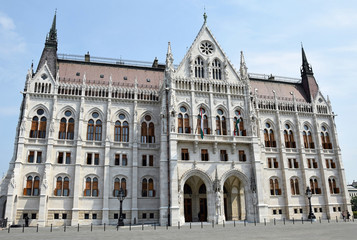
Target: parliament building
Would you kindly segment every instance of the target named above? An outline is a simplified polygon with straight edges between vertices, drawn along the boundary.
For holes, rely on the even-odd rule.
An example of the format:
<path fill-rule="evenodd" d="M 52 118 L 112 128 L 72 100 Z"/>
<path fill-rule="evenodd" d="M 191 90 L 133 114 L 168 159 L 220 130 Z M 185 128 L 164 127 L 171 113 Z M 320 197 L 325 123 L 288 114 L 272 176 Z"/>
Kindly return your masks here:
<path fill-rule="evenodd" d="M 90 56 L 89 52 L 83 56 L 57 53 L 57 35 L 55 15 L 36 69 L 31 66 L 26 76 L 15 139 L 13 157 L 10 161 L 9 169 L 0 184 L 0 218 L 7 219 L 9 224 L 23 224 L 26 215 L 33 226 L 92 224 L 117 224 L 119 216 L 119 189 L 124 190 L 123 214 L 124 224 L 147 224 L 176 225 L 190 222 L 255 221 L 308 218 L 309 202 L 305 192 L 308 187 L 312 192 L 311 203 L 315 216 L 322 219 L 340 217 L 342 211 L 351 210 L 333 111 L 330 99 L 322 94 L 302 47 L 301 79 L 249 73 L 242 51 L 238 70 L 233 66 L 207 25 L 205 15 L 202 27 L 179 65 L 175 65 L 170 43 L 168 43 L 165 63 L 131 61 Z"/>

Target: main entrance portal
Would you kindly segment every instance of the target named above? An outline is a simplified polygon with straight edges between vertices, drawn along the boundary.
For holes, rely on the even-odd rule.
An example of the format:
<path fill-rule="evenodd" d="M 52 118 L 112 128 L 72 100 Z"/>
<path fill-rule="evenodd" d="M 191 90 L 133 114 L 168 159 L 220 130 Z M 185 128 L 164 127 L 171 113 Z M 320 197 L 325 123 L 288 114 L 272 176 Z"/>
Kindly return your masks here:
<path fill-rule="evenodd" d="M 226 221 L 238 220 L 242 220 L 246 219 L 246 217 L 244 191 L 243 183 L 237 177 L 233 176 L 231 176 L 225 181 L 223 190 L 224 194 L 224 212 Z"/>
<path fill-rule="evenodd" d="M 202 179 L 196 176 L 191 176 L 186 182 L 184 186 L 184 208 L 185 222 L 196 222 L 203 221 L 201 222 L 207 221 L 207 191 L 206 186 L 202 180 Z"/>

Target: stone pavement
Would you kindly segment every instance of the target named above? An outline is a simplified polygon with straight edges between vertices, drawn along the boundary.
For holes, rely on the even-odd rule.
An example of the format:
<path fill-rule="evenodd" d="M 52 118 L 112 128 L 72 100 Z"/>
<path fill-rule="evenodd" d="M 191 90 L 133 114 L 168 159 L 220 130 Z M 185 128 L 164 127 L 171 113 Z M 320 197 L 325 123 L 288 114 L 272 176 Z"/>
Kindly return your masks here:
<path fill-rule="evenodd" d="M 322 223 L 316 222 L 311 223 L 307 222 L 302 223 L 297 221 L 294 224 L 289 221 L 284 226 L 283 222 L 277 222 L 275 226 L 273 222 L 267 223 L 266 227 L 263 222 L 262 224 L 247 223 L 246 227 L 242 222 L 236 223 L 236 227 L 231 222 L 224 225 L 214 225 L 213 229 L 211 224 L 204 224 L 202 229 L 200 224 L 192 224 L 192 229 L 189 224 L 179 227 L 156 227 L 145 225 L 143 231 L 141 226 L 132 227 L 131 230 L 126 226 L 121 228 L 117 231 L 116 226 L 107 226 L 104 232 L 104 226 L 94 226 L 91 232 L 91 226 L 80 226 L 79 230 L 75 227 L 67 227 L 64 233 L 64 227 L 54 227 L 50 233 L 50 227 L 40 228 L 37 231 L 36 227 L 25 228 L 23 233 L 21 228 L 11 228 L 9 234 L 7 229 L 0 230 L 0 240 L 11 239 L 23 239 L 30 240 L 34 239 L 38 240 L 45 239 L 49 239 L 53 240 L 66 238 L 71 240 L 82 239 L 124 239 L 128 240 L 135 239 L 168 239 L 172 240 L 179 239 L 201 239 L 208 240 L 247 239 L 251 240 L 260 239 L 302 239 L 306 240 L 311 239 L 335 240 L 346 239 L 357 239 L 357 222 L 331 222 L 323 221 Z"/>

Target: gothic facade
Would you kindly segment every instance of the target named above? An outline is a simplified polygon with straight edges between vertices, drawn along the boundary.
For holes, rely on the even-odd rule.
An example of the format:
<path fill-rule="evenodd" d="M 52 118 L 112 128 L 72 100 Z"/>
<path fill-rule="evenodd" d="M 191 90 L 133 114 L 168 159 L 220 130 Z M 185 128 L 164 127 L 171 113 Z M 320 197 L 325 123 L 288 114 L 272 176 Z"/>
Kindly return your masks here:
<path fill-rule="evenodd" d="M 169 42 L 165 64 L 159 64 L 156 59 L 150 64 L 134 61 L 94 58 L 88 52 L 85 56 L 63 55 L 57 53 L 56 15 L 55 17 L 36 71 L 31 67 L 26 78 L 13 155 L 8 172 L 0 184 L 0 217 L 7 218 L 10 224 L 22 224 L 25 216 L 29 216 L 31 225 L 117 224 L 119 206 L 118 195 L 121 188 L 124 192 L 123 211 L 125 223 L 155 223 L 175 225 L 186 222 L 235 220 L 260 221 L 275 219 L 306 218 L 309 213 L 308 199 L 305 194 L 307 187 L 312 191 L 312 207 L 316 217 L 327 218 L 340 217 L 342 210 L 351 210 L 334 118 L 330 101 L 320 91 L 303 49 L 302 56 L 301 79 L 294 79 L 269 75 L 248 73 L 242 51 L 239 70 L 235 69 L 214 37 L 205 22 L 179 65 L 175 66 Z"/>

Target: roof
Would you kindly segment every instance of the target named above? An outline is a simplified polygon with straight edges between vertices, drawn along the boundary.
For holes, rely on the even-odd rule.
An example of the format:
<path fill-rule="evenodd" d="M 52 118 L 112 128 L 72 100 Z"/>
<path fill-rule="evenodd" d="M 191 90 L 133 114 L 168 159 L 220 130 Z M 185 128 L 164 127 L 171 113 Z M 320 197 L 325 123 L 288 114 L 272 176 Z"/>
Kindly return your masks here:
<path fill-rule="evenodd" d="M 252 90 L 257 89 L 257 95 L 261 98 L 266 98 L 270 99 L 274 98 L 274 96 L 273 89 L 278 99 L 287 100 L 292 100 L 293 98 L 291 94 L 292 93 L 294 94 L 297 101 L 306 102 L 308 102 L 307 97 L 302 85 L 299 83 L 282 82 L 280 81 L 268 80 L 250 79 L 250 85 L 251 83 Z"/>
<path fill-rule="evenodd" d="M 96 84 L 109 85 L 110 77 L 111 77 L 113 85 L 125 85 L 129 86 L 135 84 L 135 79 L 137 79 L 138 85 L 139 87 L 148 88 L 158 88 L 163 81 L 164 77 L 164 69 L 160 68 L 132 66 L 119 64 L 115 64 L 99 63 L 80 61 L 64 60 L 58 59 L 59 75 L 59 82 L 72 83 L 81 83 L 85 74 L 86 84 Z"/>

